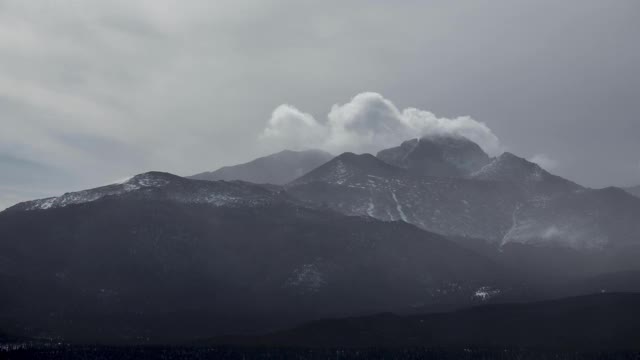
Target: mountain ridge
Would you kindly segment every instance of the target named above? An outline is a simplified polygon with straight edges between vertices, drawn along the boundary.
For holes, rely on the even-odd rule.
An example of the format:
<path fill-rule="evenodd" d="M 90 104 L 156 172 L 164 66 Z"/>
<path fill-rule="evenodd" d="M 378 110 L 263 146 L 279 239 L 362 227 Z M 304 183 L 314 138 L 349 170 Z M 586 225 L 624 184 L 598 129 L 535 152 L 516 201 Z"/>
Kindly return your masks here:
<path fill-rule="evenodd" d="M 307 150 L 301 151 L 283 150 L 283 151 L 269 155 L 257 158 L 248 162 L 236 165 L 229 166 L 225 166 L 214 171 L 201 173 L 190 176 L 188 178 L 199 180 L 239 180 L 257 183 L 265 183 L 277 185 L 282 185 L 304 174 L 318 166 L 330 160 L 334 156 L 326 152 L 319 150 Z"/>
<path fill-rule="evenodd" d="M 529 191 L 540 192 L 557 192 L 574 191 L 584 189 L 583 187 L 571 181 L 550 173 L 537 164 L 515 155 L 509 152 L 505 152 L 491 161 L 480 169 L 470 175 L 474 179 L 489 181 L 497 181 L 517 183 L 529 188 L 533 187 L 536 189 L 528 189 Z"/>
<path fill-rule="evenodd" d="M 370 176 L 377 176 L 381 177 L 388 176 L 394 173 L 403 172 L 403 170 L 394 166 L 390 165 L 367 153 L 361 154 L 357 154 L 349 152 L 345 152 L 314 169 L 308 173 L 285 185 L 290 186 L 314 182 L 326 182 L 330 183 L 341 184 L 353 177 L 361 176 L 363 174 Z"/>
<path fill-rule="evenodd" d="M 240 181 L 214 181 L 192 180 L 165 172 L 153 171 L 136 175 L 121 182 L 90 189 L 66 193 L 60 196 L 22 202 L 6 209 L 5 211 L 36 210 L 43 210 L 96 201 L 105 197 L 158 198 L 164 198 L 193 203 L 208 203 L 214 205 L 228 205 L 233 203 L 252 202 L 257 203 L 277 200 L 283 198 L 283 194 L 270 190 L 265 187 L 255 185 Z"/>
<path fill-rule="evenodd" d="M 350 161 L 334 160 L 285 185 L 287 192 L 303 201 L 324 205 L 350 215 L 367 215 L 383 220 L 403 220 L 426 230 L 447 235 L 480 238 L 497 244 L 520 243 L 561 246 L 586 249 L 594 249 L 633 243 L 640 232 L 640 226 L 632 218 L 640 215 L 640 201 L 625 193 L 599 189 L 589 189 L 550 173 L 534 163 L 508 152 L 492 159 L 477 171 L 467 175 L 451 176 L 429 176 L 422 172 L 388 164 L 377 157 L 377 162 L 369 155 L 345 155 Z M 398 148 L 390 148 L 394 155 L 404 147 L 403 154 L 410 154 L 420 143 L 415 139 L 404 143 Z M 437 143 L 430 141 L 429 148 Z M 470 140 L 462 140 L 466 145 Z"/>
<path fill-rule="evenodd" d="M 450 312 L 408 316 L 400 316 L 388 313 L 365 317 L 324 320 L 308 323 L 292 329 L 261 336 L 237 337 L 223 337 L 210 340 L 207 344 L 215 344 L 263 346 L 328 347 L 366 348 L 375 346 L 379 348 L 466 347 L 470 346 L 491 347 L 520 347 L 531 348 L 625 350 L 640 349 L 640 324 L 634 319 L 640 315 L 640 294 L 628 293 L 612 293 L 573 297 L 530 303 L 486 305 Z"/>

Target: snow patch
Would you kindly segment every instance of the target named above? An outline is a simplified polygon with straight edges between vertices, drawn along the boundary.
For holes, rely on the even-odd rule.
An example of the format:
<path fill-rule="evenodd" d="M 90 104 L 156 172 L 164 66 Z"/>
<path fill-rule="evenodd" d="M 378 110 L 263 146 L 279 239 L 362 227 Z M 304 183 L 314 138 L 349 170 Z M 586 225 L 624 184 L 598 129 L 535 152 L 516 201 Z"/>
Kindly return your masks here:
<path fill-rule="evenodd" d="M 348 172 L 345 165 L 344 164 L 340 159 L 336 164 L 335 174 L 336 176 L 335 183 L 339 184 L 343 184 L 346 181 Z"/>
<path fill-rule="evenodd" d="M 370 197 L 369 202 L 366 212 L 367 210 L 367 215 L 371 217 L 374 217 L 375 204 L 374 204 L 372 199 Z"/>
<path fill-rule="evenodd" d="M 409 222 L 407 217 L 403 210 L 401 205 L 396 196 L 395 192 L 393 190 L 391 193 L 394 200 L 396 204 L 396 208 L 400 216 L 400 217 L 403 221 L 408 223 Z"/>
<path fill-rule="evenodd" d="M 482 301 L 486 301 L 500 294 L 502 290 L 494 288 L 493 288 L 489 286 L 482 286 L 476 290 L 473 296 L 473 297 L 478 299 Z"/>

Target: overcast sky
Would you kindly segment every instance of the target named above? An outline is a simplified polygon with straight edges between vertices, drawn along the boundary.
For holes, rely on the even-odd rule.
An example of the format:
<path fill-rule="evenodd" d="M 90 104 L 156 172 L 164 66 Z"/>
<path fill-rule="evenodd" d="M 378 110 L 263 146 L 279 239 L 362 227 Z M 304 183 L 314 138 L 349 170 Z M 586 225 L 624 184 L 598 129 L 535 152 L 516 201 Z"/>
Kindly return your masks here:
<path fill-rule="evenodd" d="M 493 155 L 505 150 L 536 161 L 556 173 L 587 186 L 640 185 L 640 1 L 386 1 L 271 1 L 125 0 L 121 1 L 57 0 L 42 1 L 0 0 L 0 208 L 25 200 L 101 185 L 144 171 L 159 170 L 186 175 L 248 160 L 287 147 L 298 148 L 311 145 L 334 151 L 370 151 L 416 133 L 432 131 L 460 132 L 476 139 Z"/>

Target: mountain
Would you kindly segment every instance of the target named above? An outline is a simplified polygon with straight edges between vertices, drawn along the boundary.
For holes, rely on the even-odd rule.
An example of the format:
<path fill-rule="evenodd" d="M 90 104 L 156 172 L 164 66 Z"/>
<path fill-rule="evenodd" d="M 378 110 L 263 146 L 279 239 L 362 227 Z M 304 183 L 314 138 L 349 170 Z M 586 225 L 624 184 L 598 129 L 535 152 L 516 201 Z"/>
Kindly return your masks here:
<path fill-rule="evenodd" d="M 0 213 L 0 328 L 20 329 L 18 335 L 92 342 L 170 342 L 190 340 L 218 334 L 263 331 L 323 317 L 345 316 L 383 311 L 405 311 L 435 303 L 466 304 L 483 301 L 486 288 L 498 297 L 501 291 L 508 293 L 512 281 L 507 271 L 493 262 L 438 235 L 424 231 L 403 222 L 385 222 L 367 217 L 349 217 L 331 210 L 306 206 L 285 193 L 272 191 L 250 183 L 190 180 L 165 173 L 152 172 L 139 175 L 123 183 L 64 195 L 58 198 L 22 203 Z"/>
<path fill-rule="evenodd" d="M 403 142 L 400 146 L 378 152 L 377 157 L 385 162 L 421 175 L 445 177 L 465 177 L 478 170 L 490 162 L 489 156 L 475 143 L 462 136 L 443 135 L 432 135 Z"/>
<path fill-rule="evenodd" d="M 601 249 L 611 247 L 639 246 L 640 230 L 640 200 L 617 188 L 607 188 L 605 189 L 588 189 L 558 194 L 554 196 L 539 196 L 526 203 L 519 206 L 513 211 L 513 225 L 504 236 L 504 242 L 536 243 L 552 244 L 585 249 Z"/>
<path fill-rule="evenodd" d="M 130 178 L 122 182 L 92 189 L 68 193 L 61 196 L 42 199 L 20 203 L 10 207 L 5 211 L 44 210 L 91 202 L 106 198 L 169 200 L 184 203 L 201 203 L 219 206 L 244 206 L 257 205 L 277 201 L 282 195 L 267 188 L 239 181 L 228 182 L 224 181 L 214 182 L 194 181 L 171 174 L 160 172 L 148 172 Z"/>
<path fill-rule="evenodd" d="M 387 221 L 400 220 L 416 225 L 426 230 L 446 235 L 482 239 L 494 244 L 502 245 L 513 243 L 560 246 L 581 249 L 598 249 L 639 245 L 640 223 L 634 219 L 640 218 L 640 200 L 620 190 L 613 189 L 588 189 L 546 171 L 536 164 L 509 153 L 504 153 L 472 173 L 458 176 L 430 176 L 413 164 L 432 164 L 432 158 L 441 158 L 446 146 L 436 151 L 437 155 L 431 156 L 428 150 L 415 151 L 422 143 L 429 144 L 423 149 L 432 149 L 435 141 L 421 139 L 403 143 L 400 147 L 382 151 L 377 158 L 367 154 L 357 155 L 346 153 L 339 156 L 286 185 L 287 192 L 302 201 L 331 208 L 349 215 L 365 215 Z M 479 166 L 477 151 L 464 151 L 459 154 L 472 154 L 468 162 L 458 159 L 456 163 L 474 163 Z M 407 153 L 412 162 L 389 160 L 400 159 L 399 153 Z M 452 143 L 462 142 L 470 149 L 479 149 L 468 145 L 469 140 L 453 138 Z M 423 163 L 419 161 L 420 155 L 426 159 Z"/>
<path fill-rule="evenodd" d="M 350 181 L 355 178 L 370 177 L 387 178 L 399 174 L 406 174 L 396 167 L 389 165 L 379 160 L 371 154 L 357 154 L 346 152 L 291 182 L 291 185 L 296 185 L 308 183 L 319 182 L 341 185 Z"/>
<path fill-rule="evenodd" d="M 482 239 L 473 239 L 462 237 L 449 237 L 452 241 L 481 255 L 492 260 L 507 269 L 516 277 L 527 284 L 529 292 L 527 300 L 541 299 L 592 293 L 602 291 L 635 292 L 640 291 L 640 270 L 637 259 L 640 255 L 640 247 L 636 244 L 624 246 L 613 246 L 600 249 L 593 249 L 575 248 L 542 243 L 530 243 L 510 242 L 503 245 L 489 243 Z"/>
<path fill-rule="evenodd" d="M 470 175 L 475 179 L 489 181 L 508 182 L 516 184 L 529 193 L 534 194 L 549 194 L 570 192 L 583 189 L 582 187 L 570 181 L 550 173 L 543 169 L 538 165 L 523 158 L 518 157 L 512 153 L 506 152 L 495 159 L 475 172 Z"/>
<path fill-rule="evenodd" d="M 387 221 L 401 220 L 431 231 L 447 235 L 460 235 L 488 239 L 495 242 L 502 240 L 501 235 L 507 231 L 511 225 L 511 213 L 516 204 L 524 200 L 514 185 L 494 182 L 476 181 L 465 179 L 421 176 L 410 171 L 390 165 L 369 154 L 357 155 L 345 153 L 285 186 L 289 194 L 303 201 L 318 204 L 325 204 L 331 208 L 349 215 L 365 215 Z"/>
<path fill-rule="evenodd" d="M 226 166 L 214 171 L 197 174 L 189 177 L 198 180 L 240 180 L 260 184 L 264 183 L 280 185 L 287 183 L 305 174 L 311 170 L 331 159 L 334 155 L 318 150 L 294 151 L 288 150 L 284 151 L 256 159 L 247 163 L 233 166 Z"/>
<path fill-rule="evenodd" d="M 640 185 L 638 186 L 626 188 L 624 190 L 633 195 L 637 197 L 640 197 Z"/>
<path fill-rule="evenodd" d="M 512 214 L 513 225 L 504 236 L 503 243 L 511 242 L 555 244 L 577 248 L 603 248 L 612 245 L 620 246 L 639 245 L 637 240 L 640 235 L 640 227 L 635 219 L 640 218 L 640 202 L 617 188 L 588 189 L 555 175 L 549 173 L 533 163 L 506 152 L 471 176 L 472 178 L 485 181 L 506 182 L 518 185 L 528 200 L 517 205 Z"/>
<path fill-rule="evenodd" d="M 459 311 L 412 316 L 399 316 L 387 313 L 374 316 L 316 321 L 293 329 L 260 336 L 218 338 L 213 340 L 213 344 L 229 344 L 333 348 L 374 347 L 379 348 L 468 347 L 533 348 L 584 350 L 640 350 L 640 324 L 637 320 L 640 316 L 640 294 L 628 293 L 612 293 L 566 298 L 555 300 L 522 304 L 502 304 L 481 306 Z"/>

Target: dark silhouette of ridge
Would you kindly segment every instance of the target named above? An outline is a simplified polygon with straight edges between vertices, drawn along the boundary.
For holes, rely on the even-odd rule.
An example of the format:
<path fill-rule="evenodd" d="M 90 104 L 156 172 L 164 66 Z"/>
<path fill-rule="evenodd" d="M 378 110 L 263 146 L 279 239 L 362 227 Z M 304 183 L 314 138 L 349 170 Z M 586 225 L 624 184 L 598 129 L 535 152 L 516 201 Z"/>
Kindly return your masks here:
<path fill-rule="evenodd" d="M 400 347 L 404 348 L 425 347 L 467 347 L 471 346 L 549 348 L 580 350 L 591 349 L 614 350 L 640 350 L 640 293 L 612 293 L 591 295 L 531 303 L 486 305 L 453 312 L 411 316 L 399 316 L 388 313 L 364 317 L 315 321 L 290 330 L 262 336 L 236 337 L 224 337 L 214 339 L 209 343 L 270 346 L 320 347 Z"/>

